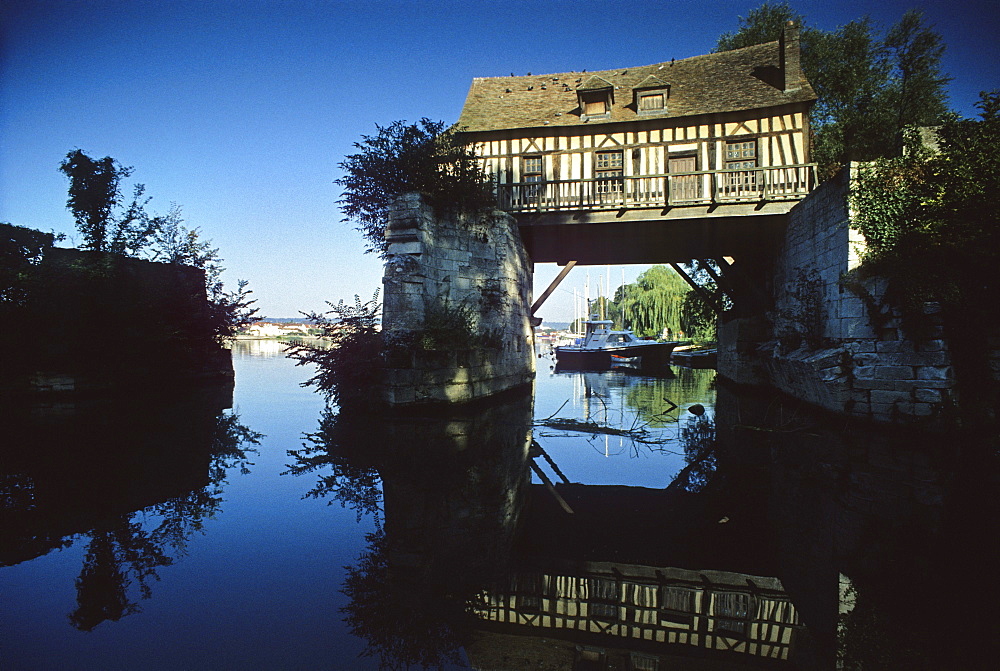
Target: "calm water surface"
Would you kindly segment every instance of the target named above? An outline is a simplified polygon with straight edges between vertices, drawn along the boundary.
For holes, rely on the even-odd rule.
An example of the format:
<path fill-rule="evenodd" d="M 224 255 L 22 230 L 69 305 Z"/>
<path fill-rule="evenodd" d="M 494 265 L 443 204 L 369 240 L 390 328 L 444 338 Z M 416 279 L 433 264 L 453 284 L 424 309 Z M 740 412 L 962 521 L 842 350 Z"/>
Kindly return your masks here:
<path fill-rule="evenodd" d="M 535 394 L 471 412 L 389 420 L 326 411 L 321 397 L 299 385 L 310 373 L 283 357 L 277 343 L 254 342 L 235 345 L 236 389 L 168 390 L 144 398 L 25 409 L 4 420 L 0 472 L 0 669 L 360 669 L 421 667 L 501 669 L 835 669 L 838 655 L 851 668 L 956 668 L 975 668 L 996 647 L 996 612 L 951 585 L 960 566 L 995 566 L 996 548 L 969 544 L 968 528 L 995 523 L 993 497 L 959 496 L 946 452 L 871 431 L 827 426 L 795 404 L 715 386 L 715 372 L 678 369 L 659 379 L 624 373 L 556 373 L 540 358 Z"/>

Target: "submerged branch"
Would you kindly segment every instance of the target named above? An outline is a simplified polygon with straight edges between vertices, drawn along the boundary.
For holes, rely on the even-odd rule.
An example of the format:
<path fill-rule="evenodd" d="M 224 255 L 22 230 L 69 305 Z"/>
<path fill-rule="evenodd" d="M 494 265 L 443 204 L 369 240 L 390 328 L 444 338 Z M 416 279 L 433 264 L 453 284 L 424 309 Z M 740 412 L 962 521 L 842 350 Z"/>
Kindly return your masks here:
<path fill-rule="evenodd" d="M 559 430 L 593 434 L 613 435 L 627 437 L 637 442 L 648 444 L 662 444 L 668 442 L 670 438 L 654 438 L 645 426 L 625 429 L 605 425 L 592 421 L 584 421 L 575 419 L 559 418 L 547 418 L 547 419 L 535 421 L 535 426 L 539 426 Z"/>

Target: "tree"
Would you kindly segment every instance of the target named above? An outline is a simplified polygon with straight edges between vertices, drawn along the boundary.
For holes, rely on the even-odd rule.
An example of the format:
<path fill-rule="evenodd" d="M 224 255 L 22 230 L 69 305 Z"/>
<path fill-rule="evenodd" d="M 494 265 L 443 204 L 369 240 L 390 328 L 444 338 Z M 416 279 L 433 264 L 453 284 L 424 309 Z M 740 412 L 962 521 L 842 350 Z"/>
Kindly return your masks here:
<path fill-rule="evenodd" d="M 61 240 L 63 236 L 0 222 L 0 316 L 6 311 L 22 307 L 28 299 L 31 273 L 34 266 L 38 265 L 57 240 Z"/>
<path fill-rule="evenodd" d="M 656 265 L 639 275 L 634 283 L 623 286 L 618 291 L 612 304 L 611 317 L 621 325 L 634 331 L 641 337 L 657 337 L 668 327 L 676 330 L 680 327 L 681 315 L 681 307 L 685 296 L 689 291 L 689 287 L 679 275 L 667 266 Z"/>
<path fill-rule="evenodd" d="M 700 292 L 691 291 L 685 295 L 681 308 L 680 326 L 686 336 L 696 341 L 703 342 L 714 342 L 717 338 L 717 329 L 718 315 L 715 309 L 703 296 Z M 708 282 L 702 285 L 707 292 L 714 295 L 717 290 L 714 282 Z"/>
<path fill-rule="evenodd" d="M 145 186 L 139 183 L 134 186 L 132 200 L 125 206 L 120 188 L 122 180 L 132 174 L 133 169 L 121 165 L 111 157 L 93 159 L 81 150 L 77 149 L 68 153 L 60 168 L 70 181 L 67 205 L 75 218 L 77 228 L 84 237 L 83 249 L 136 257 L 150 242 L 157 229 L 157 221 L 149 217 L 145 210 L 149 198 L 143 199 Z"/>
<path fill-rule="evenodd" d="M 389 207 L 398 196 L 411 192 L 422 193 L 437 212 L 453 211 L 472 212 L 492 206 L 495 202 L 489 178 L 472 149 L 463 142 L 455 128 L 446 128 L 444 124 L 424 118 L 414 124 L 397 121 L 386 127 L 376 126 L 378 133 L 373 136 L 362 136 L 362 142 L 353 145 L 360 151 L 347 157 L 337 166 L 346 173 L 333 182 L 343 188 L 340 204 L 347 221 L 355 221 L 369 244 L 367 252 L 375 252 L 382 256 L 386 253 L 384 230 Z"/>
<path fill-rule="evenodd" d="M 912 125 L 923 126 L 935 125 L 944 119 L 947 111 L 945 86 L 950 79 L 941 72 L 940 63 L 945 47 L 941 36 L 922 25 L 922 13 L 910 9 L 885 37 L 885 45 L 889 52 L 897 74 L 892 93 L 898 115 L 896 126 L 901 129 Z"/>
<path fill-rule="evenodd" d="M 152 260 L 198 268 L 205 273 L 205 290 L 209 305 L 209 326 L 214 337 L 220 341 L 232 337 L 238 329 L 250 323 L 257 314 L 245 280 L 239 280 L 236 292 L 227 292 L 221 279 L 222 261 L 210 240 L 203 240 L 199 228 L 189 229 L 184 226 L 180 208 L 173 202 L 166 215 L 149 214 L 146 208 L 151 199 L 145 196 L 145 184 L 135 184 L 131 201 L 126 206 L 122 200 L 121 182 L 133 173 L 133 167 L 124 167 L 111 157 L 93 159 L 77 148 L 69 153 L 59 168 L 70 180 L 68 206 L 75 217 L 78 229 L 84 237 L 84 249 L 120 256 L 139 257 L 144 255 Z"/>
<path fill-rule="evenodd" d="M 742 48 L 773 41 L 780 35 L 788 21 L 795 21 L 798 25 L 803 25 L 803 17 L 792 11 L 787 3 L 774 3 L 764 2 L 760 7 L 750 10 L 747 17 L 739 17 L 740 28 L 734 33 L 723 33 L 719 38 L 714 52 L 722 52 Z"/>
<path fill-rule="evenodd" d="M 944 49 L 941 36 L 923 24 L 923 15 L 918 11 L 910 10 L 881 38 L 867 17 L 850 22 L 832 32 L 806 27 L 803 19 L 786 4 L 765 3 L 744 17 L 740 17 L 740 28 L 734 33 L 724 33 L 718 40 L 716 51 L 723 51 L 775 40 L 787 21 L 798 21 L 801 26 L 802 67 L 818 98 L 810 114 L 813 136 L 813 160 L 819 165 L 821 177 L 829 177 L 848 161 L 861 161 L 897 154 L 901 148 L 901 131 L 909 125 L 934 125 L 940 122 L 947 109 L 945 86 L 949 78 L 941 73 L 940 62 Z"/>
<path fill-rule="evenodd" d="M 318 388 L 330 401 L 342 405 L 359 400 L 369 401 L 382 375 L 384 338 L 380 328 L 380 307 L 377 291 L 371 300 L 364 303 L 356 295 L 354 305 L 327 303 L 331 310 L 325 313 L 310 313 L 305 316 L 322 330 L 323 336 L 329 340 L 330 346 L 321 347 L 299 343 L 291 348 L 289 356 L 296 359 L 296 365 L 314 365 L 317 373 L 303 384 Z"/>

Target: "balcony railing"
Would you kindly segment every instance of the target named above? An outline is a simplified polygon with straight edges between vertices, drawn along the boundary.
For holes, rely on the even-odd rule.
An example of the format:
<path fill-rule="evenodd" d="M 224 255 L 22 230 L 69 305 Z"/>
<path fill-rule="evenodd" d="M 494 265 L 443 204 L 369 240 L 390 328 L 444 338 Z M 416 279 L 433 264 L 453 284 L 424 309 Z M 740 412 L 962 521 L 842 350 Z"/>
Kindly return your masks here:
<path fill-rule="evenodd" d="M 703 171 L 642 176 L 612 177 L 503 184 L 496 185 L 500 209 L 511 212 L 592 209 L 637 208 L 657 208 L 688 205 L 791 200 L 799 200 L 809 193 L 814 185 L 814 163 L 778 167 Z"/>

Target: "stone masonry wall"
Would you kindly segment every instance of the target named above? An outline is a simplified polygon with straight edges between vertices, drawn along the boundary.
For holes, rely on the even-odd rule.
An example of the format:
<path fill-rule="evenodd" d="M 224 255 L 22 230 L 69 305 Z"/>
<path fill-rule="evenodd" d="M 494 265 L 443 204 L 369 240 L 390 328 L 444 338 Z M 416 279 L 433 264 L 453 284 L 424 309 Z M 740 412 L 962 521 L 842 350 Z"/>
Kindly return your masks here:
<path fill-rule="evenodd" d="M 873 323 L 865 301 L 844 284 L 844 274 L 858 266 L 864 247 L 863 235 L 851 226 L 847 198 L 855 165 L 824 184 L 793 208 L 775 270 L 775 310 L 771 315 L 772 339 L 756 345 L 756 363 L 769 383 L 794 396 L 830 410 L 879 421 L 897 421 L 931 416 L 954 399 L 954 373 L 940 323 L 932 327 L 931 339 L 918 342 L 908 339 L 901 329 L 899 315 L 884 310 Z M 884 281 L 870 280 L 862 285 L 871 305 L 879 305 L 885 288 Z M 932 321 L 937 308 L 929 303 L 926 308 Z M 726 374 L 720 355 L 720 372 Z"/>
<path fill-rule="evenodd" d="M 393 407 L 425 403 L 464 402 L 484 398 L 534 381 L 533 331 L 529 321 L 532 267 L 512 216 L 496 211 L 473 220 L 464 217 L 438 218 L 416 193 L 400 196 L 391 211 L 386 233 L 390 251 L 384 275 L 383 329 L 389 341 L 412 342 L 425 324 L 425 313 L 466 307 L 474 333 L 488 335 L 489 346 L 427 350 L 417 344 L 391 356 L 382 399 Z"/>

